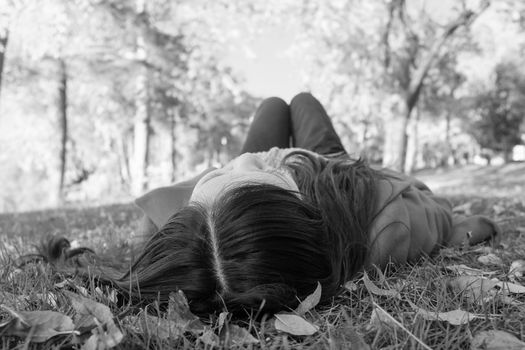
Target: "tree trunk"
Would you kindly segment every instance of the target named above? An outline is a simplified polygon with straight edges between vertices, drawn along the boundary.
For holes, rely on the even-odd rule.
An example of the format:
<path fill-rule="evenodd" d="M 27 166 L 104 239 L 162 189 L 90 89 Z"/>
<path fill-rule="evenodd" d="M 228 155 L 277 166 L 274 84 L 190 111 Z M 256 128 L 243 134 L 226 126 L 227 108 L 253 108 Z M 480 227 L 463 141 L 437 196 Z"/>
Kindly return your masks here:
<path fill-rule="evenodd" d="M 4 65 L 6 54 L 7 47 L 9 36 L 9 32 L 8 28 L 3 28 L 5 29 L 0 29 L 0 98 L 1 96 L 2 79 L 3 77 Z"/>
<path fill-rule="evenodd" d="M 134 140 L 132 170 L 132 180 L 131 189 L 133 195 L 139 195 L 147 189 L 148 185 L 148 180 L 147 175 L 149 146 L 150 130 L 150 122 L 151 120 L 149 104 L 149 70 L 146 64 L 147 60 L 147 50 L 144 32 L 144 27 L 148 25 L 147 18 L 146 4 L 145 0 L 136 0 L 135 6 L 136 10 L 136 18 L 140 22 L 135 41 L 136 49 L 135 55 L 138 62 L 142 63 L 136 78 L 135 85 L 136 90 L 134 128 Z"/>
<path fill-rule="evenodd" d="M 396 102 L 393 108 L 393 115 L 390 119 L 385 121 L 385 141 L 383 153 L 383 166 L 399 171 L 403 171 L 406 156 L 407 136 L 406 134 L 408 125 L 410 118 L 405 101 L 401 100 Z"/>
<path fill-rule="evenodd" d="M 171 168 L 171 182 L 175 182 L 176 178 L 177 166 L 177 151 L 176 142 L 177 140 L 176 135 L 176 131 L 177 121 L 179 118 L 180 110 L 180 106 L 175 106 L 172 110 L 170 114 L 170 130 L 171 148 L 170 152 Z"/>
<path fill-rule="evenodd" d="M 122 133 L 116 141 L 119 166 L 119 171 L 121 183 L 122 186 L 130 185 L 131 180 L 130 165 L 130 161 L 129 157 L 131 145 L 129 143 L 129 138 L 127 133 Z"/>
<path fill-rule="evenodd" d="M 410 131 L 407 143 L 407 154 L 405 166 L 405 173 L 410 174 L 416 169 L 419 152 L 418 146 L 419 142 L 419 124 L 421 112 L 420 107 L 416 107 L 415 116 L 412 120 L 409 127 Z"/>
<path fill-rule="evenodd" d="M 509 145 L 506 145 L 504 150 L 503 153 L 504 159 L 504 163 L 506 164 L 510 163 L 513 159 L 513 146 Z"/>
<path fill-rule="evenodd" d="M 136 107 L 134 123 L 134 136 L 133 159 L 132 182 L 132 193 L 135 195 L 139 195 L 147 189 L 147 175 L 150 131 L 150 118 L 147 73 L 142 73 L 137 78 L 137 86 Z"/>
<path fill-rule="evenodd" d="M 448 24 L 440 35 L 432 45 L 426 55 L 422 58 L 418 67 L 412 74 L 408 71 L 410 75 L 410 82 L 407 90 L 403 92 L 404 98 L 404 103 L 401 109 L 401 113 L 394 117 L 389 128 L 385 128 L 385 144 L 383 162 L 383 166 L 387 166 L 399 171 L 403 171 L 406 160 L 406 153 L 407 137 L 406 128 L 410 122 L 411 113 L 419 98 L 424 81 L 428 73 L 434 62 L 438 57 L 443 46 L 460 26 L 467 26 L 471 24 L 476 17 L 488 7 L 489 3 L 485 1 L 481 9 L 477 14 L 471 11 L 466 11 L 460 14 L 458 18 Z"/>
<path fill-rule="evenodd" d="M 59 173 L 58 196 L 59 204 L 63 204 L 65 197 L 64 189 L 65 185 L 65 176 L 67 164 L 67 152 L 68 130 L 68 119 L 67 110 L 68 106 L 67 93 L 67 85 L 68 81 L 67 72 L 67 67 L 65 62 L 62 58 L 57 61 L 58 67 L 58 90 L 57 107 L 59 123 L 60 135 L 59 164 Z"/>

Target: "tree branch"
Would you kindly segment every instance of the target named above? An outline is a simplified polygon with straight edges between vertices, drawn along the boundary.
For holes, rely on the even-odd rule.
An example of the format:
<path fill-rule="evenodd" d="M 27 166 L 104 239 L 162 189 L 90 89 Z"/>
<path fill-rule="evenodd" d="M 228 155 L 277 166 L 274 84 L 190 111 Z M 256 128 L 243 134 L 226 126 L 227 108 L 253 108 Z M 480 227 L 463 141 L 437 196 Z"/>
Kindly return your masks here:
<path fill-rule="evenodd" d="M 390 54 L 390 46 L 389 39 L 390 33 L 392 26 L 394 14 L 394 11 L 396 7 L 397 1 L 391 1 L 388 6 L 388 20 L 383 34 L 382 39 L 384 50 L 384 66 L 385 72 L 389 68 L 391 59 Z"/>
<path fill-rule="evenodd" d="M 422 86 L 424 80 L 431 66 L 438 55 L 442 47 L 460 26 L 469 27 L 479 15 L 485 11 L 491 3 L 488 1 L 484 1 L 479 11 L 475 12 L 468 10 L 463 12 L 454 20 L 447 25 L 439 38 L 435 41 L 427 55 L 422 61 L 422 63 L 413 75 L 407 93 L 407 106 L 409 110 L 414 106 Z"/>

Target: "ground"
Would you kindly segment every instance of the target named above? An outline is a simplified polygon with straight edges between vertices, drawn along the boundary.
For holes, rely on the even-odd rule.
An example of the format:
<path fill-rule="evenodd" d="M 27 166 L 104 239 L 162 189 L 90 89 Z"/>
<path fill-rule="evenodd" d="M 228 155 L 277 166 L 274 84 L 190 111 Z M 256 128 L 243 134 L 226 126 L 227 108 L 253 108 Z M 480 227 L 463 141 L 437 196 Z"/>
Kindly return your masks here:
<path fill-rule="evenodd" d="M 352 347 L 357 349 L 376 348 L 394 349 L 409 348 L 456 349 L 474 348 L 479 335 L 488 330 L 501 330 L 517 341 L 525 338 L 525 293 L 505 293 L 501 287 L 482 287 L 495 278 L 502 282 L 511 280 L 517 285 L 525 284 L 525 279 L 508 272 L 512 263 L 525 257 L 525 163 L 514 163 L 496 167 L 467 166 L 451 170 L 443 169 L 418 172 L 416 176 L 426 182 L 435 192 L 445 194 L 453 203 L 457 212 L 486 215 L 498 222 L 503 232 L 500 244 L 493 247 L 466 247 L 454 250 L 445 250 L 436 256 L 425 258 L 415 264 L 391 269 L 384 274 L 376 272 L 348 284 L 346 290 L 330 305 L 324 305 L 308 311 L 303 319 L 320 328 L 311 336 L 295 336 L 275 329 L 273 321 L 256 322 L 250 319 L 225 321 L 248 331 L 258 343 L 224 341 L 224 332 L 218 332 L 221 340 L 215 345 L 258 349 L 292 348 L 315 349 L 319 348 L 342 349 Z M 50 234 L 66 236 L 74 245 L 93 247 L 100 254 L 120 257 L 123 264 L 129 261 L 132 245 L 141 239 L 137 234 L 139 210 L 128 204 L 84 209 L 66 209 L 16 214 L 0 214 L 0 303 L 20 311 L 53 310 L 71 316 L 74 312 L 63 288 L 57 287 L 67 278 L 44 264 L 30 264 L 18 269 L 18 257 L 23 254 L 33 252 L 40 241 Z M 177 336 L 165 337 L 146 334 L 124 322 L 123 315 L 128 313 L 125 307 L 118 307 L 89 287 L 82 293 L 87 297 L 99 301 L 105 300 L 125 336 L 118 348 L 212 348 L 213 341 L 207 343 L 190 331 Z M 25 343 L 32 335 L 28 333 L 20 337 L 7 336 L 8 330 L 2 320 L 8 321 L 14 316 L 0 310 L 0 343 L 3 348 L 50 348 L 63 346 L 71 348 L 79 347 L 71 335 L 58 335 L 43 343 Z M 463 310 L 477 317 L 468 322 L 456 322 L 449 320 L 440 312 Z M 451 271 L 450 266 L 463 264 L 478 270 L 475 277 L 465 277 L 464 271 Z M 219 319 L 212 318 L 204 322 L 216 330 Z M 479 288 L 470 289 L 470 284 L 478 285 L 482 274 L 486 277 Z M 16 296 L 23 296 L 26 300 L 22 305 L 15 302 Z M 457 288 L 466 279 L 471 282 L 467 287 Z M 499 258 L 494 260 L 482 260 L 488 256 Z M 53 294 L 52 300 L 43 296 Z"/>

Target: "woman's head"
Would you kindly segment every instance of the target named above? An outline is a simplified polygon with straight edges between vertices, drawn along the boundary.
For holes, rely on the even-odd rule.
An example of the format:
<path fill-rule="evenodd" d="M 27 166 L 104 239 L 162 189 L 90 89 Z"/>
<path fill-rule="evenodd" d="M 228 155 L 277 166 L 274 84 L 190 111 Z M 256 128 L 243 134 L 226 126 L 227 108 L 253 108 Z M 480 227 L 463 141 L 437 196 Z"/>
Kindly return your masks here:
<path fill-rule="evenodd" d="M 287 307 L 294 307 L 298 300 L 312 292 L 319 281 L 323 287 L 322 300 L 327 300 L 339 291 L 341 285 L 363 267 L 368 253 L 368 228 L 373 219 L 376 175 L 363 161 L 350 162 L 332 161 L 302 152 L 289 157 L 285 162 L 293 186 L 287 187 L 288 179 L 281 174 L 266 181 L 258 177 L 246 183 L 245 171 L 264 172 L 264 166 L 247 157 L 245 164 L 234 164 L 227 172 L 205 178 L 196 186 L 202 190 L 208 188 L 214 195 L 194 196 L 190 205 L 176 213 L 163 228 L 150 239 L 131 271 L 118 283 L 125 288 L 131 286 L 131 295 L 141 299 L 167 301 L 170 292 L 180 289 L 187 295 L 193 312 L 204 314 L 226 308 L 230 311 L 262 308 L 266 312 L 275 312 Z M 219 177 L 217 184 L 212 181 Z"/>
<path fill-rule="evenodd" d="M 190 306 L 194 312 L 201 313 L 213 312 L 225 308 L 233 312 L 245 309 L 257 309 L 263 306 L 265 312 L 273 312 L 296 305 L 298 299 L 307 295 L 313 291 L 318 281 L 322 284 L 325 299 L 334 295 L 339 286 L 339 279 L 334 276 L 330 257 L 331 251 L 325 225 L 318 209 L 309 202 L 299 198 L 295 192 L 270 184 L 254 184 L 233 187 L 217 198 L 212 205 L 205 206 L 194 203 L 175 214 L 163 228 L 150 239 L 131 271 L 120 283 L 122 287 L 131 285 L 133 294 L 143 299 L 167 301 L 169 293 L 178 289 L 183 290 L 190 302 Z"/>

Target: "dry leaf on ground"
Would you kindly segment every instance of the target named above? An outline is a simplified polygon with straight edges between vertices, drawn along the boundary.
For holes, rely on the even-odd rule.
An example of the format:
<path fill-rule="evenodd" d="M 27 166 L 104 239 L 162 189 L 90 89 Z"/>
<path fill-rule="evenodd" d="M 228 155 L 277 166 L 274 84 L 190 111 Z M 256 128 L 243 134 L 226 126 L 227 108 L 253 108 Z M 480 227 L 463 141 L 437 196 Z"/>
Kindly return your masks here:
<path fill-rule="evenodd" d="M 110 348 L 119 344 L 123 338 L 123 334 L 113 321 L 114 316 L 108 306 L 102 304 L 74 293 L 68 291 L 64 291 L 71 301 L 72 307 L 76 312 L 75 321 L 76 327 L 80 330 L 84 329 L 92 331 L 94 337 L 96 337 L 99 345 L 99 347 Z"/>
<path fill-rule="evenodd" d="M 213 348 L 216 347 L 220 347 L 220 340 L 219 336 L 215 334 L 215 333 L 212 329 L 208 328 L 203 332 L 204 333 L 197 338 L 206 345 L 208 345 Z"/>
<path fill-rule="evenodd" d="M 478 276 L 459 276 L 449 280 L 448 285 L 459 293 L 463 293 L 469 301 L 482 304 L 496 299 L 505 304 L 512 305 L 522 304 L 508 295 L 510 294 L 520 294 L 525 293 L 525 287 L 521 285 L 509 282 L 500 281 L 495 278 L 490 280 L 484 277 Z"/>
<path fill-rule="evenodd" d="M 458 264 L 460 265 L 449 265 L 445 267 L 448 270 L 456 273 L 459 275 L 470 275 L 474 276 L 489 275 L 493 275 L 497 273 L 496 271 L 486 271 L 478 269 L 472 268 L 463 264 Z"/>
<path fill-rule="evenodd" d="M 170 339 L 174 340 L 182 336 L 185 332 L 189 332 L 203 340 L 206 344 L 210 344 L 214 341 L 209 333 L 210 329 L 204 325 L 200 319 L 190 311 L 187 300 L 183 292 L 179 290 L 178 292 L 173 292 L 169 294 L 168 310 L 165 318 L 150 315 L 145 312 L 136 316 L 127 316 L 123 321 L 132 327 L 135 332 L 142 334 L 146 334 L 154 336 L 160 339 Z M 228 313 L 223 313 L 225 318 Z"/>
<path fill-rule="evenodd" d="M 521 350 L 525 349 L 525 342 L 521 341 L 513 335 L 501 330 L 491 330 L 487 331 L 483 331 L 476 334 L 472 340 L 470 349 L 473 350 Z"/>
<path fill-rule="evenodd" d="M 510 267 L 509 270 L 508 276 L 510 280 L 514 281 L 518 278 L 522 278 L 525 271 L 525 260 L 517 260 L 512 262 Z"/>
<path fill-rule="evenodd" d="M 0 306 L 11 315 L 11 319 L 0 324 L 0 333 L 4 336 L 17 336 L 25 339 L 29 338 L 30 341 L 39 343 L 44 342 L 57 335 L 66 334 L 71 334 L 76 333 L 73 321 L 70 317 L 61 313 L 52 311 L 16 311 L 4 305 Z"/>
<path fill-rule="evenodd" d="M 496 255 L 492 253 L 490 253 L 478 257 L 477 261 L 485 265 L 499 265 L 497 266 L 503 265 L 503 262 L 501 258 Z"/>
<path fill-rule="evenodd" d="M 227 312 L 220 312 L 217 323 L 220 336 L 216 335 L 214 330 L 207 326 L 206 329 L 199 338 L 203 343 L 212 347 L 220 347 L 229 348 L 233 345 L 238 346 L 242 346 L 259 343 L 258 339 L 252 336 L 252 334 L 246 329 L 236 325 L 229 324 L 230 314 Z"/>
<path fill-rule="evenodd" d="M 317 332 L 319 328 L 306 320 L 300 316 L 291 314 L 275 314 L 275 320 L 274 324 L 276 329 L 293 335 L 312 335 Z"/>
<path fill-rule="evenodd" d="M 164 340 L 170 338 L 174 340 L 181 336 L 185 331 L 175 322 L 167 319 L 149 315 L 145 312 L 137 316 L 128 316 L 122 321 L 132 327 L 135 332 L 145 335 L 155 336 L 156 337 Z"/>
<path fill-rule="evenodd" d="M 421 308 L 409 301 L 413 309 L 416 310 L 416 315 L 420 315 L 422 317 L 427 320 L 436 321 L 444 321 L 449 323 L 453 325 L 462 325 L 468 323 L 479 316 L 460 309 L 444 312 L 429 311 Z"/>
<path fill-rule="evenodd" d="M 322 288 L 320 283 L 318 281 L 315 291 L 304 299 L 298 306 L 295 310 L 295 311 L 298 315 L 302 315 L 304 314 L 315 307 L 319 302 L 321 298 L 322 292 Z"/>
<path fill-rule="evenodd" d="M 187 300 L 183 292 L 180 289 L 177 293 L 173 292 L 169 294 L 168 314 L 167 318 L 175 322 L 183 330 L 192 332 L 194 334 L 199 334 L 205 331 L 205 326 L 199 318 L 190 311 L 189 305 Z"/>
<path fill-rule="evenodd" d="M 346 289 L 351 292 L 354 291 L 356 291 L 358 288 L 357 284 L 353 281 L 349 281 L 344 284 L 345 289 Z"/>
<path fill-rule="evenodd" d="M 401 299 L 400 293 L 396 290 L 388 289 L 383 289 L 376 286 L 369 278 L 366 272 L 365 271 L 363 278 L 364 284 L 369 293 L 379 296 L 384 296 L 392 298 Z"/>
<path fill-rule="evenodd" d="M 463 275 L 465 276 L 460 276 L 450 279 L 447 284 L 455 291 L 464 295 L 469 301 L 474 302 L 481 303 L 486 300 L 494 298 L 498 291 L 494 288 L 498 283 L 483 277 L 477 276 Z"/>
<path fill-rule="evenodd" d="M 525 293 L 525 286 L 518 284 L 504 281 L 500 281 L 496 279 L 493 279 L 498 287 L 500 287 L 502 291 L 506 293 L 507 292 L 514 294 L 521 294 Z"/>
<path fill-rule="evenodd" d="M 232 345 L 241 346 L 251 344 L 255 344 L 259 343 L 259 340 L 252 336 L 252 334 L 246 329 L 236 325 L 228 325 L 226 337 L 227 341 L 226 342 L 227 346 Z"/>

